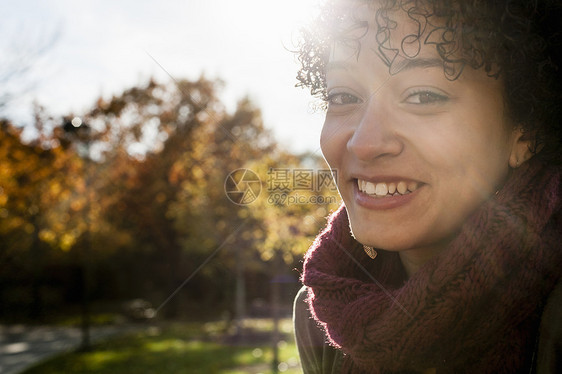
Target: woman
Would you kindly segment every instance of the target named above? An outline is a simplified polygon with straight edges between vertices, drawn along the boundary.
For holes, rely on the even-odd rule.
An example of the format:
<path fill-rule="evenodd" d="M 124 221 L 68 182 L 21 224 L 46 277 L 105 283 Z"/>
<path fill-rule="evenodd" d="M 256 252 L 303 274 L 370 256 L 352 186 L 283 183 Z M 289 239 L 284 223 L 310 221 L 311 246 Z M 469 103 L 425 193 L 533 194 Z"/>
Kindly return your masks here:
<path fill-rule="evenodd" d="M 337 170 L 338 188 L 343 202 L 305 256 L 302 277 L 304 285 L 295 302 L 295 330 L 304 373 L 498 373 L 561 372 L 562 322 L 562 262 L 560 207 L 561 38 L 561 9 L 554 1 L 387 1 L 333 0 L 325 5 L 314 33 L 306 33 L 300 56 L 299 80 L 328 103 L 321 139 L 322 153 L 332 169 Z"/>

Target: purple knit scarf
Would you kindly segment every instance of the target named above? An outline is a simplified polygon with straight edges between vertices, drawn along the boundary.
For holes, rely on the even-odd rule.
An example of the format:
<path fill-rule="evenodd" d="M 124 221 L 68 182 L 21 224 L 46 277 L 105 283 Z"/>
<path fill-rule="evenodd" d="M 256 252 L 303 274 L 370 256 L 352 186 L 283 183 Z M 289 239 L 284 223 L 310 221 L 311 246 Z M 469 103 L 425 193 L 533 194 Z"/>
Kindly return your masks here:
<path fill-rule="evenodd" d="M 483 204 L 467 221 L 447 249 L 426 263 L 406 281 L 397 254 L 381 251 L 374 261 L 364 253 L 361 245 L 351 237 L 346 210 L 343 206 L 330 217 L 327 227 L 317 238 L 305 257 L 302 282 L 309 287 L 309 306 L 314 317 L 325 330 L 331 344 L 345 352 L 344 373 L 380 373 L 437 368 L 438 372 L 471 373 L 516 373 L 530 366 L 542 307 L 547 296 L 561 276 L 562 260 L 560 205 L 560 168 L 546 168 L 533 161 L 514 171 L 500 192 Z"/>

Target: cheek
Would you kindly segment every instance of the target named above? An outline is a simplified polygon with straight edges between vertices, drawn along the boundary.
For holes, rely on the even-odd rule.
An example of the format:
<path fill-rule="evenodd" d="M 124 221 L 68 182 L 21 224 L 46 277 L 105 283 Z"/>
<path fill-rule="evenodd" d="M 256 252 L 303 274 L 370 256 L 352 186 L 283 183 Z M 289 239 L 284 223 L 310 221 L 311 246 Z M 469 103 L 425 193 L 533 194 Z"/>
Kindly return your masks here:
<path fill-rule="evenodd" d="M 412 142 L 411 146 L 421 158 L 435 170 L 439 170 L 445 172 L 457 172 L 466 167 L 466 163 L 472 158 L 472 152 L 477 150 L 472 149 L 466 140 L 468 135 L 455 130 L 454 126 L 445 125 L 441 123 L 436 126 L 422 126 L 423 131 L 415 130 L 416 134 L 410 137 Z"/>
<path fill-rule="evenodd" d="M 471 196 L 475 199 L 485 199 L 499 187 L 508 170 L 508 155 L 505 140 L 499 133 L 468 123 L 460 123 L 455 126 L 451 126 L 449 131 L 443 130 L 419 141 L 427 151 L 425 153 L 426 161 L 432 165 L 432 169 L 438 174 L 440 183 L 445 189 L 453 191 L 460 197 L 464 195 Z M 474 131 L 465 131 L 470 128 Z"/>
<path fill-rule="evenodd" d="M 338 167 L 339 160 L 346 147 L 346 143 L 347 141 L 341 127 L 336 122 L 326 119 L 326 120 L 322 129 L 320 139 L 320 146 L 325 159 L 332 168 Z"/>

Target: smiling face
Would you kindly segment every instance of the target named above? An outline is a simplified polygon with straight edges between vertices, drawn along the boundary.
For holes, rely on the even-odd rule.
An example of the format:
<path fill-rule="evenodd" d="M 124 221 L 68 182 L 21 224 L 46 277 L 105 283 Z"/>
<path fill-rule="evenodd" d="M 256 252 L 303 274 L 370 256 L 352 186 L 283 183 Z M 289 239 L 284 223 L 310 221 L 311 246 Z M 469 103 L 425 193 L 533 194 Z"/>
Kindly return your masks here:
<path fill-rule="evenodd" d="M 442 60 L 432 46 L 423 46 L 415 58 L 405 58 L 391 75 L 388 67 L 376 53 L 376 27 L 372 24 L 368 32 L 360 38 L 360 52 L 344 43 L 335 46 L 326 70 L 328 108 L 321 138 L 322 151 L 331 168 L 338 170 L 338 187 L 347 209 L 353 234 L 363 244 L 386 250 L 401 251 L 416 249 L 438 250 L 452 238 L 470 214 L 500 187 L 508 174 L 510 162 L 514 160 L 513 150 L 520 134 L 507 119 L 502 93 L 502 82 L 490 77 L 483 71 L 466 68 L 457 80 L 449 80 L 444 73 Z M 400 43 L 411 25 L 401 16 L 390 42 Z"/>

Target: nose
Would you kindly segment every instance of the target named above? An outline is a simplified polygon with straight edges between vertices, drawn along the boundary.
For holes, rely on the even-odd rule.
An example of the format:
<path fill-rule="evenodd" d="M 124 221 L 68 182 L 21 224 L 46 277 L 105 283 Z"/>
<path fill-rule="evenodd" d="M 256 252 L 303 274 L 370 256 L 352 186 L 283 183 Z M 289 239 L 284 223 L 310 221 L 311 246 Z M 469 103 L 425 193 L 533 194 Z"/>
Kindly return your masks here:
<path fill-rule="evenodd" d="M 379 101 L 376 97 L 372 97 L 365 105 L 360 118 L 352 134 L 347 143 L 347 149 L 360 160 L 367 161 L 387 156 L 397 156 L 403 151 L 403 143 L 393 127 L 391 111 L 383 101 Z"/>

